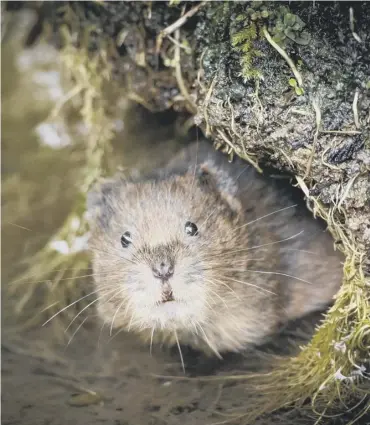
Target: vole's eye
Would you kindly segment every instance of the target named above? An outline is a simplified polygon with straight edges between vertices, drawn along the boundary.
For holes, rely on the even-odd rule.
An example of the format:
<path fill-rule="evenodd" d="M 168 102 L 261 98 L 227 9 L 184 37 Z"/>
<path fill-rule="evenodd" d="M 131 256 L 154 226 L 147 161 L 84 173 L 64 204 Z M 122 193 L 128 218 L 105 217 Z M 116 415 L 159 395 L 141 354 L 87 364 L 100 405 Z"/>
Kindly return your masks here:
<path fill-rule="evenodd" d="M 124 248 L 128 247 L 132 242 L 131 233 L 127 231 L 121 237 L 121 243 Z"/>
<path fill-rule="evenodd" d="M 196 236 L 198 234 L 198 230 L 197 226 L 193 223 L 188 221 L 188 222 L 185 223 L 185 232 L 190 236 Z"/>

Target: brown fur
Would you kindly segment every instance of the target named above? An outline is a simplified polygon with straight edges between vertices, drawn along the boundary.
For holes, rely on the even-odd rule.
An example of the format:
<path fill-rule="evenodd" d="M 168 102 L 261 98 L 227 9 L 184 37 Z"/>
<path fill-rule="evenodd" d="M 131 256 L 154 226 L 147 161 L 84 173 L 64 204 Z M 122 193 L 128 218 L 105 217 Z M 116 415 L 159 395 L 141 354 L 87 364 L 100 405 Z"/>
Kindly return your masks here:
<path fill-rule="evenodd" d="M 190 146 L 178 155 L 165 169 L 146 177 L 133 179 L 129 181 L 119 178 L 106 182 L 89 195 L 89 212 L 91 217 L 92 233 L 90 245 L 94 255 L 93 264 L 96 285 L 99 291 L 98 312 L 111 328 L 122 328 L 140 333 L 146 340 L 187 343 L 218 354 L 224 351 L 241 351 L 251 344 L 259 344 L 289 320 L 323 308 L 331 301 L 341 284 L 341 268 L 339 255 L 333 251 L 333 240 L 303 208 L 291 207 L 294 203 L 273 181 L 259 175 L 250 167 L 240 161 L 235 164 L 228 163 L 227 159 L 204 142 Z M 155 278 L 152 271 L 161 261 L 174 267 L 174 275 L 164 282 Z M 197 224 L 199 235 L 191 236 L 185 233 L 184 226 L 187 221 Z M 122 247 L 120 240 L 122 234 L 127 231 L 131 232 L 132 244 L 126 248 Z M 170 299 L 168 293 L 175 301 L 162 304 L 163 299 Z"/>

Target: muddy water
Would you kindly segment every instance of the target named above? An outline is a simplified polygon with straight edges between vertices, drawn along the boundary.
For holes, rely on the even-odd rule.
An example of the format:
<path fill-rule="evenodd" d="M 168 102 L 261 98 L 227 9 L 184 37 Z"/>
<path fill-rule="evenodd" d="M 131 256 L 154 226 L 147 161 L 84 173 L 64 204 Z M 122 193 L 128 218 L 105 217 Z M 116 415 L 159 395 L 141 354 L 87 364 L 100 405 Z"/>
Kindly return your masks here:
<path fill-rule="evenodd" d="M 28 51 L 22 47 L 24 33 L 20 28 L 26 28 L 33 16 L 21 14 L 12 25 L 2 49 L 2 295 L 2 423 L 35 425 L 46 424 L 112 424 L 119 425 L 206 424 L 223 422 L 239 412 L 245 405 L 245 383 L 187 381 L 167 378 L 170 376 L 183 376 L 178 351 L 155 346 L 152 353 L 133 336 L 121 333 L 112 338 L 107 330 L 96 325 L 93 319 L 89 326 L 80 327 L 71 340 L 59 341 L 54 336 L 54 328 L 40 325 L 26 331 L 14 330 L 15 317 L 13 302 L 6 297 L 6 286 L 24 267 L 23 262 L 43 246 L 68 215 L 78 192 L 75 182 L 84 163 L 84 129 L 75 122 L 68 127 L 68 121 L 50 119 L 50 112 L 66 95 L 59 69 L 57 52 L 42 42 Z M 114 157 L 117 165 L 124 167 L 155 167 L 189 139 L 180 137 L 175 117 L 170 115 L 151 116 L 140 109 L 132 109 L 122 97 L 113 99 L 117 103 L 115 123 Z M 184 358 L 187 372 L 194 375 L 243 370 L 252 364 L 252 359 L 235 356 L 219 361 L 208 359 L 184 347 Z"/>

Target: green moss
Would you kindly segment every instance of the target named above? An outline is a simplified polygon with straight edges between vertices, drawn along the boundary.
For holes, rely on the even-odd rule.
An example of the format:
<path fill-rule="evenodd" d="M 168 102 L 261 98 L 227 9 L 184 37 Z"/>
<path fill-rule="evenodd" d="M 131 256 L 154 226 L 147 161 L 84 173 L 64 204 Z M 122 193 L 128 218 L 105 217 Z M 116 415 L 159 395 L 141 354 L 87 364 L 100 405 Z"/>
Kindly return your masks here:
<path fill-rule="evenodd" d="M 262 77 L 261 72 L 257 69 L 253 67 L 253 62 L 254 58 L 263 55 L 260 51 L 254 48 L 253 43 L 256 39 L 258 35 L 257 32 L 257 26 L 255 22 L 252 22 L 242 30 L 233 35 L 231 41 L 233 48 L 237 51 L 241 53 L 240 61 L 242 69 L 241 72 L 245 80 L 258 79 Z"/>
<path fill-rule="evenodd" d="M 253 66 L 254 59 L 262 55 L 261 51 L 255 48 L 255 41 L 264 37 L 262 31 L 263 25 L 267 28 L 273 39 L 280 47 L 285 48 L 289 43 L 294 42 L 301 45 L 307 45 L 311 38 L 309 33 L 304 30 L 305 24 L 298 16 L 293 14 L 287 6 L 281 6 L 273 10 L 267 5 L 260 2 L 255 1 L 246 9 L 245 13 L 239 13 L 235 20 L 237 25 L 243 24 L 243 27 L 235 32 L 231 36 L 231 43 L 233 48 L 240 53 L 241 73 L 245 80 L 256 79 L 262 78 L 262 72 Z M 303 95 L 303 89 L 296 85 L 295 90 L 297 95 Z"/>

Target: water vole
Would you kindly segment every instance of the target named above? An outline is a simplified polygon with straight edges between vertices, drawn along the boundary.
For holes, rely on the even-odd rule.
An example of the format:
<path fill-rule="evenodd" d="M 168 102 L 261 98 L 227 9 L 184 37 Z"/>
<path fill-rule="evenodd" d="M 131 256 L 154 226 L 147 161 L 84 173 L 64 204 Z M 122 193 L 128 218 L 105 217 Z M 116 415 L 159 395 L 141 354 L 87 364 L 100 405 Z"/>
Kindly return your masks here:
<path fill-rule="evenodd" d="M 120 328 L 138 333 L 147 339 L 172 343 L 181 342 L 209 350 L 218 355 L 224 351 L 239 351 L 251 344 L 259 344 L 289 320 L 323 308 L 330 303 L 341 284 L 341 257 L 333 248 L 333 240 L 304 208 L 299 208 L 272 180 L 260 175 L 251 167 L 239 160 L 231 165 L 224 155 L 216 151 L 205 141 L 185 149 L 165 168 L 149 175 L 127 179 L 120 177 L 105 181 L 88 194 L 88 208 L 91 224 L 90 248 L 93 253 L 94 280 L 98 291 L 98 313 L 111 329 Z"/>

